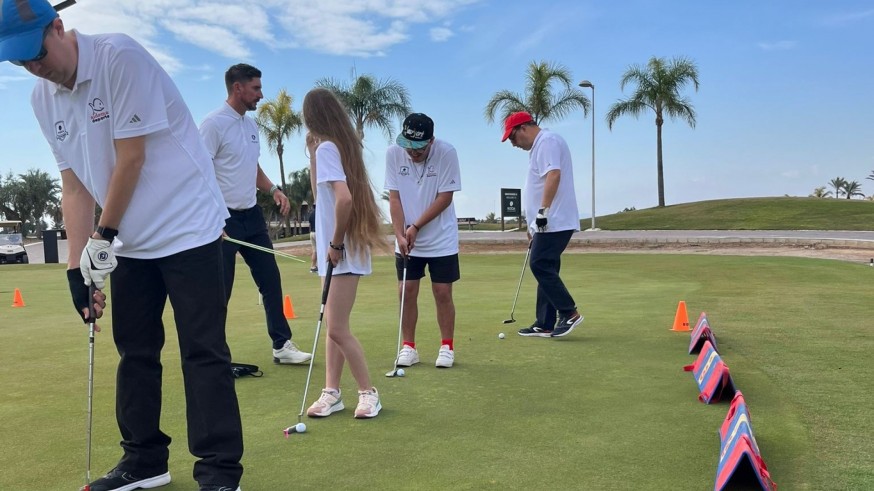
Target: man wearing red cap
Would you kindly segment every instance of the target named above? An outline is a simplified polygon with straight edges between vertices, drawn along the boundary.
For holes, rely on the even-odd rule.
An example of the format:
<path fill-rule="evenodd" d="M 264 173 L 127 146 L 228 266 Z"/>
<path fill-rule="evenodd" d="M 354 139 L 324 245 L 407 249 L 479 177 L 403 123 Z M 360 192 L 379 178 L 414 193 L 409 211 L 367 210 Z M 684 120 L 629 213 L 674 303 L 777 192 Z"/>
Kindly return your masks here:
<path fill-rule="evenodd" d="M 530 268 L 538 283 L 536 302 L 536 321 L 529 327 L 519 330 L 519 335 L 529 337 L 561 337 L 570 333 L 584 319 L 577 310 L 575 302 L 560 277 L 561 255 L 566 248 L 574 232 L 579 230 L 579 216 L 574 186 L 573 167 L 568 145 L 562 137 L 546 129 L 541 129 L 528 112 L 515 112 L 505 120 L 502 141 L 510 140 L 513 146 L 529 151 L 529 169 L 523 195 L 523 208 L 528 219 L 528 235 L 530 242 Z"/>

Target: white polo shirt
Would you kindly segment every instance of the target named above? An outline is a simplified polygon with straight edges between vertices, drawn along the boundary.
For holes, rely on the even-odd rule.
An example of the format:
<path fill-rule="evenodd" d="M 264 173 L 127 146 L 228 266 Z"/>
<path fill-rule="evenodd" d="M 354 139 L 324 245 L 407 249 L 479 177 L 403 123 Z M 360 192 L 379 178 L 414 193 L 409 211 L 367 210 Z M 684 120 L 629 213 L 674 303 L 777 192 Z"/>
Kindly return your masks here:
<path fill-rule="evenodd" d="M 336 225 L 335 214 L 335 195 L 331 182 L 347 181 L 340 158 L 339 150 L 333 142 L 325 141 L 316 148 L 316 203 L 318 211 L 316 215 L 316 236 L 318 268 L 320 276 L 326 276 L 327 253 L 329 245 L 332 241 Z M 364 275 L 371 274 L 371 250 L 366 246 L 359 255 L 353 253 L 355 245 L 347 234 L 343 242 L 346 249 L 345 260 L 339 262 L 333 271 L 335 275 L 349 273 Z"/>
<path fill-rule="evenodd" d="M 548 213 L 548 223 L 545 232 L 557 232 L 570 230 L 579 231 L 579 215 L 574 187 L 573 166 L 568 145 L 561 136 L 546 129 L 541 129 L 534 141 L 529 153 L 529 169 L 527 173 L 526 185 L 522 195 L 529 231 L 532 235 L 538 231 L 535 222 L 538 211 L 541 207 L 547 173 L 552 170 L 560 169 L 561 179 Z"/>
<path fill-rule="evenodd" d="M 222 107 L 212 112 L 205 118 L 200 127 L 200 133 L 208 153 L 212 159 L 217 179 L 227 207 L 236 210 L 250 209 L 257 204 L 256 189 L 257 171 L 260 154 L 260 144 L 259 133 L 255 120 L 245 115 L 241 115 L 225 101 Z"/>
<path fill-rule="evenodd" d="M 220 236 L 227 213 L 211 163 L 189 110 L 171 79 L 150 54 L 130 37 L 120 34 L 86 35 L 76 32 L 79 54 L 76 83 L 72 90 L 44 79 L 37 80 L 31 99 L 35 115 L 62 171 L 71 169 L 100 206 L 104 206 L 111 177 L 116 164 L 114 140 L 148 135 L 145 141 L 145 161 L 133 195 L 118 228 L 121 244 L 116 251 L 119 256 L 144 259 L 163 257 L 209 243 Z"/>
<path fill-rule="evenodd" d="M 398 191 L 404 212 L 405 226 L 415 223 L 434 202 L 438 193 L 461 191 L 460 169 L 456 150 L 452 145 L 436 138 L 431 145 L 429 155 L 424 163 L 413 163 L 405 149 L 395 144 L 389 147 L 386 154 L 385 189 L 391 191 Z M 419 230 L 411 255 L 419 257 L 439 257 L 457 254 L 459 250 L 457 218 L 453 202 L 442 212 Z M 396 241 L 396 253 L 400 252 Z"/>

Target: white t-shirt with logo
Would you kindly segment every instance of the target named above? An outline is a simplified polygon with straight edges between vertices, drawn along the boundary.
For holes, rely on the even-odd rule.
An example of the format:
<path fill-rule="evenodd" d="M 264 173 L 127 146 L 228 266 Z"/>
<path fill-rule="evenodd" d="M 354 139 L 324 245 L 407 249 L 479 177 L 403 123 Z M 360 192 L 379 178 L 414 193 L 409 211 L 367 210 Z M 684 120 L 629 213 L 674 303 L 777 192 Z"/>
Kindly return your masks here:
<path fill-rule="evenodd" d="M 76 84 L 72 90 L 44 79 L 38 79 L 31 97 L 32 106 L 44 134 L 51 146 L 60 170 L 71 169 L 100 206 L 104 206 L 111 176 L 116 164 L 114 140 L 145 135 L 145 160 L 134 192 L 118 227 L 120 243 L 115 250 L 119 256 L 143 259 L 160 258 L 218 240 L 228 214 L 212 166 L 190 112 L 173 82 L 152 56 L 130 37 L 118 33 L 90 36 L 76 32 L 79 54 Z"/>
<path fill-rule="evenodd" d="M 318 268 L 320 276 L 326 276 L 327 251 L 333 239 L 336 222 L 335 218 L 335 195 L 331 182 L 346 182 L 346 176 L 343 169 L 338 148 L 333 142 L 325 141 L 316 148 L 316 203 L 318 211 L 316 215 L 316 236 Z M 355 254 L 355 245 L 347 234 L 343 242 L 346 250 L 345 259 L 339 262 L 334 268 L 334 274 L 350 273 L 364 275 L 371 274 L 371 250 L 367 247 L 362 248 L 360 256 Z"/>
<path fill-rule="evenodd" d="M 212 112 L 205 118 L 200 127 L 200 133 L 208 153 L 212 158 L 218 183 L 228 208 L 239 210 L 249 209 L 257 205 L 256 190 L 257 171 L 260 154 L 260 144 L 259 133 L 255 120 L 245 115 L 241 115 L 226 102 L 222 107 Z"/>
<path fill-rule="evenodd" d="M 432 143 L 426 162 L 414 164 L 405 149 L 397 145 L 391 145 L 386 152 L 385 190 L 398 191 L 405 218 L 405 226 L 415 223 L 434 202 L 438 193 L 461 191 L 460 169 L 456 150 L 452 145 L 442 140 L 436 139 Z M 439 257 L 457 254 L 459 250 L 457 219 L 453 202 L 448 207 L 419 231 L 413 248 L 410 255 L 420 257 Z M 400 252 L 396 241 L 396 253 Z"/>
<path fill-rule="evenodd" d="M 547 216 L 548 222 L 545 232 L 557 232 L 570 230 L 579 231 L 579 215 L 574 187 L 573 166 L 568 145 L 561 136 L 546 129 L 541 129 L 537 136 L 529 153 L 529 165 L 523 197 L 524 206 L 530 234 L 538 232 L 535 222 L 538 211 L 541 207 L 547 172 L 558 169 L 561 173 L 560 182 Z"/>

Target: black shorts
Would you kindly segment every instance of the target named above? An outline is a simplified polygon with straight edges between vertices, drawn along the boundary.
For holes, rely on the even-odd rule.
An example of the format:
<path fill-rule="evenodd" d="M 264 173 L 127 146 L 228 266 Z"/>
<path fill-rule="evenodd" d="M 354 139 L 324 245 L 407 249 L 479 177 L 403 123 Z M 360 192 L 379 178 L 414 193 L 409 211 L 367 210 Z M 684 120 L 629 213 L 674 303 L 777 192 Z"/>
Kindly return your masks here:
<path fill-rule="evenodd" d="M 438 257 L 426 257 L 408 256 L 407 263 L 407 280 L 419 280 L 425 276 L 425 266 L 427 265 L 429 269 L 429 273 L 432 283 L 452 283 L 460 279 L 460 272 L 458 254 Z M 400 254 L 396 254 L 396 262 L 397 276 L 399 281 L 403 281 L 404 260 Z"/>

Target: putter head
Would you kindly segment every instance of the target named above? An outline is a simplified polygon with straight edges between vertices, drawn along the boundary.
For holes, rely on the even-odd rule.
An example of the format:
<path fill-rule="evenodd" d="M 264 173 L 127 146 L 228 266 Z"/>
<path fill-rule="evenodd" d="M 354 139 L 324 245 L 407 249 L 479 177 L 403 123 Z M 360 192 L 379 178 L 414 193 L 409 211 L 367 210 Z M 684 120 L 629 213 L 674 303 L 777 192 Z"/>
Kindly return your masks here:
<path fill-rule="evenodd" d="M 397 369 L 393 369 L 385 374 L 386 377 L 392 378 L 397 376 Z"/>
<path fill-rule="evenodd" d="M 511 318 L 512 319 L 507 319 L 503 321 L 503 324 L 508 324 L 516 322 L 516 320 Z"/>

